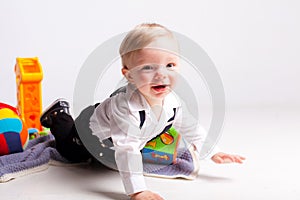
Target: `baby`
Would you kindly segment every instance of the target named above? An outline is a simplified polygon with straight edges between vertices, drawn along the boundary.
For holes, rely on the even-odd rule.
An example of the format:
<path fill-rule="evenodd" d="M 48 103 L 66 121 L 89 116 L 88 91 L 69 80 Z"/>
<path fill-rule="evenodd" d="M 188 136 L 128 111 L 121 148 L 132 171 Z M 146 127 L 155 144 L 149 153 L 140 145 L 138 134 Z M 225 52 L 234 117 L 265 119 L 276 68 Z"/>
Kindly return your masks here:
<path fill-rule="evenodd" d="M 90 115 L 86 119 L 80 121 L 86 121 L 86 132 L 81 134 L 92 134 L 98 137 L 99 141 L 103 141 L 108 140 L 112 142 L 114 149 L 114 158 L 125 188 L 126 194 L 135 200 L 156 199 L 163 199 L 161 196 L 149 190 L 146 186 L 143 174 L 143 163 L 141 151 L 145 146 L 147 142 L 173 127 L 192 145 L 196 151 L 200 151 L 206 137 L 206 133 L 196 120 L 188 112 L 182 100 L 177 96 L 173 90 L 177 77 L 180 72 L 179 51 L 179 46 L 175 37 L 172 32 L 163 26 L 158 24 L 141 24 L 136 27 L 126 35 L 120 47 L 120 54 L 122 61 L 122 73 L 128 82 L 122 91 L 91 107 Z M 41 122 L 43 126 L 49 127 L 56 140 L 58 151 L 69 160 L 74 161 L 81 161 L 92 157 L 82 143 L 78 134 L 77 127 L 69 113 L 69 105 L 67 101 L 60 99 L 52 104 L 41 116 Z M 216 149 L 209 155 L 214 163 L 242 163 L 245 158 L 241 156 L 228 154 L 220 152 Z"/>

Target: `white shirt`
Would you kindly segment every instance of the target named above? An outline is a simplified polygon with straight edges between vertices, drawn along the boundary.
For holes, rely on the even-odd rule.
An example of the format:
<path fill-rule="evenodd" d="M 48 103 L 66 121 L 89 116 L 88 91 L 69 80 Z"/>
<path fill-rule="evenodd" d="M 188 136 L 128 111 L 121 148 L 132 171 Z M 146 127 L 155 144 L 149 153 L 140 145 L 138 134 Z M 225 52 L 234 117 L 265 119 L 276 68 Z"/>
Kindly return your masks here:
<path fill-rule="evenodd" d="M 171 122 L 167 122 L 174 114 L 173 108 L 176 108 L 176 116 L 173 122 L 174 128 L 190 143 L 194 145 L 199 152 L 206 138 L 206 132 L 192 116 L 188 112 L 183 103 L 173 92 L 169 94 L 165 97 L 162 111 L 159 120 L 151 110 L 151 108 L 145 99 L 133 85 L 129 84 L 126 87 L 126 93 L 122 92 L 114 96 L 107 99 L 96 108 L 90 120 L 90 127 L 94 135 L 98 137 L 100 141 L 111 137 L 114 145 L 116 162 L 127 194 L 129 195 L 138 192 L 143 191 L 147 189 L 143 175 L 143 169 L 142 156 L 140 151 L 146 144 L 150 140 L 162 132 L 164 128 Z M 140 116 L 139 111 L 143 110 L 145 111 L 145 122 L 140 130 Z"/>

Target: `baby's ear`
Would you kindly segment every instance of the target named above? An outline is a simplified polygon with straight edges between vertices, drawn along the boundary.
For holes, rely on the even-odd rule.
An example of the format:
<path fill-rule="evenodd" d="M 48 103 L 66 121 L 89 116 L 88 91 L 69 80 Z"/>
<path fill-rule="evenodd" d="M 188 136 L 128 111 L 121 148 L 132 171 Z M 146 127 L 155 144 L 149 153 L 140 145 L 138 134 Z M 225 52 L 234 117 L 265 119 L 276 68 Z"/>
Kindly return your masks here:
<path fill-rule="evenodd" d="M 122 73 L 125 77 L 130 83 L 133 83 L 133 79 L 130 73 L 130 72 L 126 66 L 122 68 Z"/>
<path fill-rule="evenodd" d="M 128 69 L 125 65 L 122 69 L 122 74 L 126 77 L 127 72 L 128 74 Z"/>

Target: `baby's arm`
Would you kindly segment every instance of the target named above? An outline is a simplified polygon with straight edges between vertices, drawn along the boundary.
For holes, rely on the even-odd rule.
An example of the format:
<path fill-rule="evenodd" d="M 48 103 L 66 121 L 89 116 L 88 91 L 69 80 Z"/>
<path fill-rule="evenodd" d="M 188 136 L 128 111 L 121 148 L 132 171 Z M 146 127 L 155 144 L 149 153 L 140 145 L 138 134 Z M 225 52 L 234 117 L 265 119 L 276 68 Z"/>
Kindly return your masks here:
<path fill-rule="evenodd" d="M 143 174 L 143 170 L 142 157 L 138 147 L 136 146 L 138 142 L 135 141 L 135 139 L 130 137 L 122 138 L 113 137 L 115 152 L 115 157 L 117 166 L 124 186 L 126 191 L 126 194 L 129 195 L 143 191 L 147 190 Z"/>
<path fill-rule="evenodd" d="M 195 146 L 197 151 L 200 153 L 201 149 L 203 152 L 203 147 L 207 138 L 207 132 L 198 122 L 188 111 L 186 105 L 182 102 L 182 106 L 178 113 L 177 118 L 177 119 L 174 125 L 178 127 L 179 128 L 179 132 L 182 133 L 185 138 L 189 142 Z M 234 155 L 221 152 L 217 146 L 215 146 L 211 152 L 208 152 L 206 148 L 204 154 L 207 154 L 214 162 L 219 164 L 222 163 L 238 163 L 242 164 L 245 159 L 245 157 L 238 155 Z M 212 142 L 209 143 L 213 144 Z"/>
<path fill-rule="evenodd" d="M 143 174 L 143 167 L 142 156 L 140 150 L 144 145 L 143 137 L 142 139 L 141 135 L 140 130 L 137 126 L 131 125 L 127 126 L 119 120 L 118 125 L 111 127 L 112 133 L 112 139 L 114 144 L 115 154 L 115 158 L 118 169 L 127 195 L 136 200 L 143 199 L 150 199 L 159 200 L 162 198 L 158 198 L 158 195 L 152 192 L 148 191 Z"/>
<path fill-rule="evenodd" d="M 116 148 L 116 152 L 115 154 L 118 167 L 126 192 L 131 198 L 133 200 L 145 200 L 149 199 L 154 200 L 160 200 L 164 199 L 157 194 L 147 190 L 143 174 L 142 161 L 141 155 L 139 151 L 135 151 L 134 144 L 133 140 L 129 141 L 128 140 L 120 147 L 120 140 Z M 128 144 L 129 142 L 130 146 L 124 144 Z"/>

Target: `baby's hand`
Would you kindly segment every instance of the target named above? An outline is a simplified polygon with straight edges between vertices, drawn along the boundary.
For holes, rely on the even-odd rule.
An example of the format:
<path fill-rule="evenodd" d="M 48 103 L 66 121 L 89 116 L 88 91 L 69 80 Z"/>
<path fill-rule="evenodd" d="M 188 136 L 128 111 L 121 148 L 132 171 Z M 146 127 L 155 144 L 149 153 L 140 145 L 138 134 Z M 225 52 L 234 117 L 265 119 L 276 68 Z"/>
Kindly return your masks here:
<path fill-rule="evenodd" d="M 132 195 L 131 196 L 131 200 L 163 200 L 163 198 L 159 195 L 150 191 L 146 191 L 148 190 L 144 191 L 141 192 L 137 193 L 136 193 Z"/>
<path fill-rule="evenodd" d="M 214 156 L 213 155 L 211 159 L 216 163 L 220 164 L 227 163 L 240 163 L 240 164 L 244 162 L 242 161 L 246 159 L 247 158 L 237 155 L 233 155 L 220 152 L 218 154 L 217 152 Z"/>

